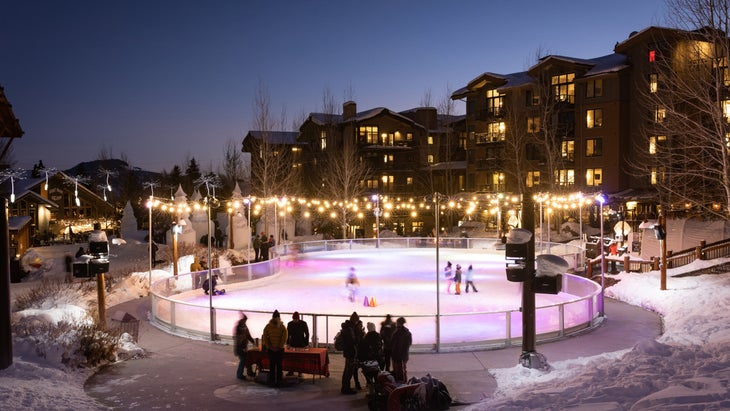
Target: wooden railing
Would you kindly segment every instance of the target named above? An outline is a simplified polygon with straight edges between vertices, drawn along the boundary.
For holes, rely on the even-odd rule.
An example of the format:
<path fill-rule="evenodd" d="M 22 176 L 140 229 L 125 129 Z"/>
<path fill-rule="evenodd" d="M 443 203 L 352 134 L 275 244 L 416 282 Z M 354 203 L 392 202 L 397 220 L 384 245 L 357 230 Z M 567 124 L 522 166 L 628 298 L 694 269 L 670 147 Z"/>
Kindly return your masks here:
<path fill-rule="evenodd" d="M 730 239 L 725 239 L 707 245 L 704 240 L 696 247 L 675 252 L 667 251 L 667 268 L 678 268 L 689 264 L 696 260 L 709 260 L 726 257 L 730 257 Z M 631 260 L 629 256 L 624 256 L 623 263 L 624 272 L 645 272 L 659 270 L 661 261 L 661 257 L 652 257 L 651 260 Z M 592 277 L 594 273 L 600 273 L 601 258 L 599 256 L 593 259 L 587 259 L 586 266 L 586 277 Z M 604 272 L 608 272 L 608 265 L 610 261 L 605 262 Z"/>

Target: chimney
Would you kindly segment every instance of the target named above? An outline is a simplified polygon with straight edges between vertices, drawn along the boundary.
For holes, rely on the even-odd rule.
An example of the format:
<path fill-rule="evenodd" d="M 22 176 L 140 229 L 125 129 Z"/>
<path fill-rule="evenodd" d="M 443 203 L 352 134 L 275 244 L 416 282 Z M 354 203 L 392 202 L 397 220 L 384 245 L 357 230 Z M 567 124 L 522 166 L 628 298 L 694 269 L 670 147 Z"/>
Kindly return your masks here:
<path fill-rule="evenodd" d="M 355 117 L 357 108 L 355 102 L 353 101 L 348 101 L 344 103 L 343 104 L 343 115 L 342 117 L 345 121 Z"/>

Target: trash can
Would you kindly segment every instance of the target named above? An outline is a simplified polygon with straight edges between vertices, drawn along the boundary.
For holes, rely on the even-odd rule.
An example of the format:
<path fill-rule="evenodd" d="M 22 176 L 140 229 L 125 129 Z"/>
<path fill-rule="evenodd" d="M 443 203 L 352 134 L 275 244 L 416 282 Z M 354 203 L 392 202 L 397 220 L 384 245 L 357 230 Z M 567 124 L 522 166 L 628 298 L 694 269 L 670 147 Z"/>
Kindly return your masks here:
<path fill-rule="evenodd" d="M 127 333 L 132 337 L 135 342 L 138 342 L 139 326 L 139 320 L 130 314 L 123 311 L 116 311 L 112 317 L 112 321 L 116 326 L 115 328 L 119 329 L 123 333 Z"/>

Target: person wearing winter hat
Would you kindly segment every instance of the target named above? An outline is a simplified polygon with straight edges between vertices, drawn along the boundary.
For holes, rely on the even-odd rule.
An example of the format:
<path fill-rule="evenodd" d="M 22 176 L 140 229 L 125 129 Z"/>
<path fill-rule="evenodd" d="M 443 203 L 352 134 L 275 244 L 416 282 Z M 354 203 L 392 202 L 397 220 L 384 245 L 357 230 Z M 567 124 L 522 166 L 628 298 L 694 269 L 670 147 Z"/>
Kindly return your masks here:
<path fill-rule="evenodd" d="M 345 362 L 341 382 L 341 394 L 354 394 L 357 392 L 350 386 L 350 380 L 356 376 L 356 365 L 357 345 L 358 341 L 357 336 L 357 331 L 358 323 L 360 323 L 359 316 L 356 312 L 353 312 L 348 320 L 347 320 L 342 323 L 340 332 L 343 339 L 343 355 Z"/>
<path fill-rule="evenodd" d="M 283 376 L 282 365 L 284 350 L 288 337 L 287 328 L 281 320 L 279 311 L 275 309 L 271 319 L 265 327 L 263 331 L 262 343 L 267 353 L 270 366 L 267 384 L 271 386 L 280 386 Z"/>
<path fill-rule="evenodd" d="M 404 383 L 408 380 L 407 371 L 407 364 L 409 357 L 409 350 L 412 343 L 412 335 L 408 328 L 405 327 L 406 320 L 402 317 L 399 317 L 396 322 L 396 330 L 393 335 L 391 345 L 391 351 L 393 366 L 393 372 L 396 382 Z"/>
<path fill-rule="evenodd" d="M 363 375 L 368 385 L 373 385 L 383 362 L 383 341 L 380 335 L 377 331 L 374 323 L 368 321 L 367 326 L 367 333 L 358 346 L 358 358 Z"/>
<path fill-rule="evenodd" d="M 295 311 L 292 316 L 292 321 L 288 322 L 287 327 L 288 338 L 287 343 L 290 347 L 299 348 L 307 347 L 309 343 L 309 331 L 307 323 L 300 319 L 300 315 L 299 312 Z M 293 371 L 288 371 L 287 376 L 293 375 Z M 299 372 L 299 377 L 301 377 L 303 373 Z"/>
<path fill-rule="evenodd" d="M 253 339 L 246 324 L 247 316 L 242 312 L 240 312 L 240 318 L 236 325 L 234 333 L 234 354 L 239 357 L 239 364 L 236 373 L 236 377 L 241 380 L 245 380 L 244 372 L 248 343 L 255 344 Z M 253 371 L 250 365 L 247 369 L 249 376 L 253 376 Z"/>
<path fill-rule="evenodd" d="M 383 362 L 381 365 L 380 369 L 389 372 L 391 368 L 391 346 L 392 336 L 395 330 L 396 326 L 395 322 L 392 320 L 392 316 L 389 314 L 387 314 L 385 320 L 381 322 L 380 335 L 383 341 Z"/>
<path fill-rule="evenodd" d="M 455 291 L 456 296 L 461 294 L 461 292 L 462 272 L 461 265 L 457 263 L 456 268 L 454 275 Z"/>

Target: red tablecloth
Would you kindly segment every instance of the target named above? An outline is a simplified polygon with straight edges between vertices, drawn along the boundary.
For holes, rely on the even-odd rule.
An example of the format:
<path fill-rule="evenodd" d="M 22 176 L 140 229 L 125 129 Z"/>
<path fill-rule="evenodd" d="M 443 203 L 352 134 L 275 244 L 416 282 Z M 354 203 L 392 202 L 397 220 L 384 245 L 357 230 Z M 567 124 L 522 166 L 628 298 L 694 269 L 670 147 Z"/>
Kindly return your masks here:
<path fill-rule="evenodd" d="M 329 362 L 328 353 L 326 348 L 287 348 L 284 353 L 282 363 L 282 370 L 287 371 L 298 372 L 329 377 Z M 257 348 L 248 350 L 246 358 L 246 366 L 256 364 L 259 369 L 269 369 L 268 355 Z"/>

